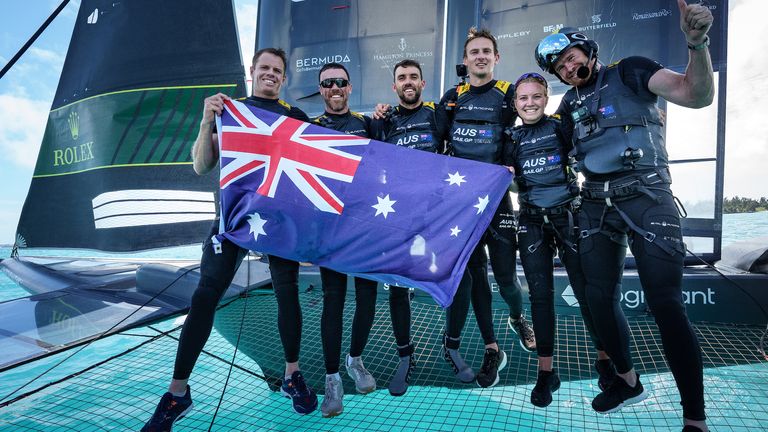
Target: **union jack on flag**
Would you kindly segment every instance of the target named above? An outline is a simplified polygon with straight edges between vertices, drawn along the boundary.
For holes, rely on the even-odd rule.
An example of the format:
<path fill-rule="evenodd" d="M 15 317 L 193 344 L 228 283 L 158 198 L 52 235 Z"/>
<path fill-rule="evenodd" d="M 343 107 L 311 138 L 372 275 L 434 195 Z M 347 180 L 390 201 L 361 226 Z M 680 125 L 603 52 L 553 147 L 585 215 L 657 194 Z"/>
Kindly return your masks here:
<path fill-rule="evenodd" d="M 220 151 L 221 223 L 219 238 L 225 238 L 244 248 L 297 261 L 309 262 L 347 274 L 425 290 L 443 307 L 450 304 L 472 251 L 487 227 L 511 180 L 511 174 L 503 167 L 443 156 L 345 134 L 230 100 L 217 121 Z"/>
<path fill-rule="evenodd" d="M 307 132 L 309 124 L 284 116 L 269 124 L 262 120 L 242 104 L 229 100 L 224 103 L 236 124 L 222 126 L 221 159 L 227 163 L 221 165 L 220 188 L 224 190 L 235 181 L 263 169 L 265 173 L 256 193 L 273 198 L 282 177 L 287 177 L 320 211 L 341 214 L 344 204 L 320 177 L 328 178 L 350 183 L 359 164 L 360 156 L 344 152 L 336 147 L 367 145 L 370 139 L 337 133 L 330 133 L 326 130 Z"/>

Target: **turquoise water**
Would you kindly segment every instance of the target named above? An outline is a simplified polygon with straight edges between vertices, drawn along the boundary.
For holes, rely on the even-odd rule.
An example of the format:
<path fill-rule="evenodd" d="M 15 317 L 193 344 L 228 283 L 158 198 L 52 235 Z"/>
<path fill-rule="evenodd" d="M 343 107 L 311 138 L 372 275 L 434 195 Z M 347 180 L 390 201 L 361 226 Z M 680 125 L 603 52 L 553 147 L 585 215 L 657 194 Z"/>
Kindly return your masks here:
<path fill-rule="evenodd" d="M 727 214 L 723 215 L 722 246 L 724 247 L 732 243 L 739 241 L 768 236 L 768 211 L 751 213 Z"/>

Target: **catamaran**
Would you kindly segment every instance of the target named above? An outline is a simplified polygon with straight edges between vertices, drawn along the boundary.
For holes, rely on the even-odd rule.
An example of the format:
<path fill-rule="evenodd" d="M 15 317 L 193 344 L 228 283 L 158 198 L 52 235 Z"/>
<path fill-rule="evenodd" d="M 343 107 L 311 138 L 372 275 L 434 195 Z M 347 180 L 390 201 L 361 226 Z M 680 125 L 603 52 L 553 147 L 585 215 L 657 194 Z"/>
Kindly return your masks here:
<path fill-rule="evenodd" d="M 0 262 L 2 269 L 31 295 L 0 304 L 0 372 L 5 376 L 95 343 L 136 331 L 185 312 L 199 277 L 196 261 L 27 256 L 27 248 L 77 248 L 118 253 L 201 242 L 216 215 L 218 178 L 193 174 L 189 150 L 199 123 L 203 98 L 219 91 L 238 98 L 247 94 L 239 46 L 232 2 L 149 1 L 113 2 L 83 0 L 51 110 L 32 182 L 18 226 L 13 256 Z M 408 395 L 395 402 L 381 391 L 369 396 L 356 396 L 351 381 L 345 380 L 345 392 L 354 402 L 341 419 L 274 418 L 274 411 L 252 412 L 278 406 L 272 393 L 282 380 L 283 356 L 276 325 L 276 308 L 266 264 L 255 254 L 243 264 L 216 317 L 217 332 L 231 343 L 218 346 L 245 354 L 247 358 L 211 352 L 211 356 L 259 383 L 254 391 L 229 395 L 217 384 L 205 395 L 194 427 L 214 426 L 216 397 L 260 400 L 240 413 L 234 408 L 221 429 L 346 428 L 386 429 L 395 424 L 411 429 L 442 430 L 482 427 L 540 430 L 668 429 L 676 417 L 675 395 L 608 417 L 596 415 L 582 401 L 594 394 L 588 337 L 563 268 L 556 271 L 556 306 L 558 314 L 558 369 L 568 391 L 558 393 L 562 407 L 544 412 L 526 405 L 526 396 L 535 379 L 535 357 L 513 346 L 516 336 L 506 326 L 506 305 L 496 291 L 494 305 L 500 347 L 512 351 L 498 387 L 483 392 L 455 381 L 440 356 L 443 310 L 423 291 L 411 294 L 417 365 Z M 375 103 L 390 100 L 391 66 L 406 57 L 421 61 L 428 84 L 424 98 L 435 100 L 457 80 L 452 64 L 460 60 L 465 32 L 472 25 L 489 28 L 497 37 L 503 62 L 495 69 L 501 78 L 537 70 L 532 53 L 539 38 L 568 24 L 595 36 L 606 60 L 641 54 L 679 71 L 688 62 L 684 43 L 669 43 L 679 37 L 677 17 L 666 1 L 469 1 L 377 2 L 372 0 L 265 2 L 259 4 L 257 47 L 280 46 L 289 53 L 286 101 L 318 115 L 323 103 L 316 95 L 318 69 L 330 61 L 345 64 L 356 87 L 349 104 L 356 111 L 370 111 Z M 711 143 L 696 143 L 703 151 L 691 156 L 674 151 L 677 142 L 670 142 L 673 178 L 686 188 L 692 177 L 714 179 L 714 184 L 695 185 L 709 194 L 704 204 L 680 195 L 690 211 L 682 230 L 690 249 L 682 287 L 689 315 L 702 341 L 710 422 L 720 430 L 734 430 L 765 414 L 768 406 L 764 327 L 768 319 L 768 240 L 759 239 L 721 250 L 726 87 L 727 0 L 714 0 L 709 5 L 715 16 L 711 49 L 719 96 L 710 114 L 716 119 Z M 652 383 L 660 394 L 675 392 L 631 257 L 624 275 L 621 304 L 630 320 L 641 374 L 654 376 Z M 38 411 L 31 406 L 48 392 L 73 391 L 79 372 L 49 383 L 44 376 L 27 386 L 2 389 L 0 427 L 21 430 L 56 426 L 56 409 Z M 304 325 L 302 367 L 310 385 L 322 391 L 324 374 L 319 328 L 322 294 L 317 268 L 305 268 L 300 281 Z M 155 397 L 170 375 L 173 330 L 167 330 L 140 349 L 156 353 L 157 365 L 168 372 L 151 387 L 127 384 L 135 402 L 123 423 L 95 420 L 104 429 L 136 429 L 150 415 Z M 373 330 L 365 356 L 368 369 L 385 384 L 398 362 L 383 284 Z M 483 343 L 469 324 L 463 346 L 469 364 L 480 364 Z M 131 364 L 118 355 L 98 364 L 128 374 Z M 743 409 L 717 407 L 725 399 L 744 401 Z M 108 416 L 82 405 L 83 416 Z M 554 94 L 562 94 L 566 87 L 553 80 Z M 351 327 L 351 307 L 344 324 Z M 745 388 L 744 381 L 764 383 Z"/>

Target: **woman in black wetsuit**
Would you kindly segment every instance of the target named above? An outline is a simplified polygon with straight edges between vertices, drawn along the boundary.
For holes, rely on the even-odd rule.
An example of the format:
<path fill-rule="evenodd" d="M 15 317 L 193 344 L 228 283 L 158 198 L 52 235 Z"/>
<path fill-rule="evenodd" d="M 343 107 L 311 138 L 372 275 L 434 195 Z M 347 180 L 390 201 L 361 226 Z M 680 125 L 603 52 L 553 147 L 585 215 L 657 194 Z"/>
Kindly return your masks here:
<path fill-rule="evenodd" d="M 567 163 L 569 147 L 563 137 L 559 117 L 545 115 L 544 110 L 548 101 L 548 84 L 540 74 L 526 73 L 515 82 L 515 109 L 524 124 L 505 130 L 504 163 L 514 168 L 515 184 L 519 192 L 520 214 L 518 226 L 518 242 L 521 259 L 529 290 L 534 331 L 537 336 L 538 378 L 530 399 L 533 405 L 546 408 L 552 401 L 552 393 L 560 388 L 560 380 L 553 366 L 555 327 L 553 259 L 556 252 L 565 267 L 573 291 L 578 301 L 584 321 L 598 354 L 595 366 L 599 374 L 598 383 L 601 389 L 607 388 L 615 376 L 615 370 L 594 331 L 593 319 L 585 297 L 585 282 L 577 247 L 577 230 L 574 223 L 577 214 L 579 190 L 575 175 Z"/>

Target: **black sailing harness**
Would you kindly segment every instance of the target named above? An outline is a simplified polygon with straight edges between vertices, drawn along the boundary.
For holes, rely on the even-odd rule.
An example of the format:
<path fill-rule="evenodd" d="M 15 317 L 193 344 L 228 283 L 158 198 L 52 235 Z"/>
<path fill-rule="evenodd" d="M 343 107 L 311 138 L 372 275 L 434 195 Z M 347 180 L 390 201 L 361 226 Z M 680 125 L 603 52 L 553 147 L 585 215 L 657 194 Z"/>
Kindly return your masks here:
<path fill-rule="evenodd" d="M 666 193 L 672 195 L 679 215 L 684 218 L 688 215 L 681 202 L 672 193 L 668 186 L 671 182 L 670 172 L 666 169 L 658 169 L 642 174 L 634 173 L 617 179 L 602 181 L 585 181 L 582 186 L 582 198 L 589 200 L 605 200 L 605 205 L 598 226 L 594 228 L 581 230 L 579 238 L 583 239 L 598 233 L 608 236 L 611 240 L 616 241 L 613 231 L 603 229 L 605 218 L 609 208 L 613 208 L 629 228 L 641 236 L 647 241 L 656 245 L 670 255 L 677 253 L 685 254 L 685 249 L 681 244 L 673 243 L 665 239 L 658 239 L 656 234 L 641 227 L 634 223 L 628 215 L 617 206 L 617 202 L 625 201 L 643 193 L 659 205 L 663 201 L 659 193 Z M 597 80 L 596 88 L 592 100 L 591 113 L 597 112 L 602 83 L 606 68 L 601 68 Z"/>
<path fill-rule="evenodd" d="M 550 224 L 553 228 L 555 236 L 576 253 L 578 251 L 576 243 L 567 238 L 563 237 L 559 231 L 549 218 L 553 216 L 567 215 L 568 223 L 568 233 L 573 233 L 575 229 L 575 225 L 573 213 L 578 210 L 579 202 L 578 198 L 565 204 L 550 208 L 537 208 L 530 206 L 522 205 L 519 213 L 534 216 L 539 216 L 543 219 L 540 228 L 542 234 L 537 241 L 527 247 L 529 253 L 535 252 L 544 241 L 544 229 L 545 225 Z"/>

